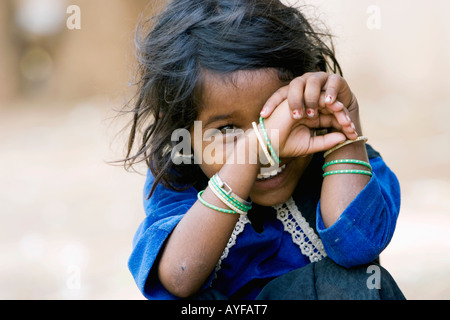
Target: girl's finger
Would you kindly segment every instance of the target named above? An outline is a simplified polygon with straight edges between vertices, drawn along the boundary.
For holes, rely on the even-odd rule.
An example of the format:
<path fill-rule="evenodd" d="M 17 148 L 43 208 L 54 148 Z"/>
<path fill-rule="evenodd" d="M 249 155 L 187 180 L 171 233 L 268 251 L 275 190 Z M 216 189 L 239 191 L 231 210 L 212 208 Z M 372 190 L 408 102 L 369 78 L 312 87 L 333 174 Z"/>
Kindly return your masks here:
<path fill-rule="evenodd" d="M 272 113 L 282 102 L 288 98 L 288 93 L 289 89 L 288 85 L 277 90 L 266 102 L 260 114 L 262 118 L 268 118 Z"/>
<path fill-rule="evenodd" d="M 325 128 L 330 128 L 332 127 L 340 131 L 346 135 L 350 139 L 357 139 L 358 135 L 355 130 L 356 127 L 352 121 L 349 111 L 338 101 L 336 101 L 328 108 L 321 108 L 319 114 L 318 121 L 319 119 L 319 126 Z M 333 112 L 329 109 L 338 110 Z"/>
<path fill-rule="evenodd" d="M 358 138 L 358 134 L 356 130 L 356 127 L 350 116 L 350 115 L 349 111 L 345 108 L 340 112 L 335 114 L 335 116 L 340 124 L 343 125 L 342 131 L 345 133 L 348 138 L 353 140 L 357 138 Z"/>
<path fill-rule="evenodd" d="M 319 101 L 320 115 L 328 115 L 332 114 L 340 126 L 339 130 L 340 130 L 350 139 L 355 139 L 359 136 L 355 131 L 355 126 L 350 117 L 350 113 L 349 112 L 340 101 L 336 100 L 331 104 L 325 104 L 326 97 L 326 93 L 323 91 Z"/>
<path fill-rule="evenodd" d="M 331 126 L 327 126 L 329 127 L 333 127 L 339 130 L 345 134 L 349 139 L 356 139 L 358 136 L 355 125 L 351 119 L 348 111 L 345 107 L 343 110 L 338 112 L 334 112 L 332 116 L 331 115 L 332 121 L 331 123 L 330 121 Z M 321 122 L 324 121 L 329 121 L 329 119 L 324 117 L 323 119 L 321 118 Z M 324 127 L 327 127 L 325 124 L 324 125 Z"/>
<path fill-rule="evenodd" d="M 333 103 L 329 104 L 325 101 L 327 101 L 326 91 L 322 91 L 321 95 L 319 99 L 319 104 L 320 112 L 323 113 L 332 113 L 341 111 L 345 108 L 343 104 L 339 101 L 335 99 Z"/>
<path fill-rule="evenodd" d="M 317 120 L 318 120 L 318 124 L 314 127 L 319 128 L 333 128 L 337 130 L 342 131 L 343 127 L 336 118 L 333 114 L 329 115 L 327 115 L 321 114 Z"/>
<path fill-rule="evenodd" d="M 297 119 L 301 119 L 305 114 L 305 107 L 303 98 L 304 96 L 304 92 L 306 85 L 306 81 L 305 77 L 298 77 L 291 81 L 290 85 L 289 83 L 288 100 L 289 106 L 291 110 L 292 118 Z"/>
<path fill-rule="evenodd" d="M 307 154 L 311 154 L 320 152 L 328 150 L 345 141 L 346 139 L 345 135 L 339 132 L 332 132 L 334 133 L 329 133 L 322 136 L 318 136 L 312 137 L 311 138 L 308 150 L 307 149 Z"/>
<path fill-rule="evenodd" d="M 329 75 L 323 72 L 317 72 L 319 73 L 314 73 L 310 75 L 307 79 L 304 94 L 304 99 L 306 110 L 306 116 L 309 118 L 316 118 L 319 113 L 319 106 L 323 88 L 327 81 Z"/>
<path fill-rule="evenodd" d="M 359 136 L 356 132 L 356 127 L 352 120 L 348 111 L 346 108 L 342 108 L 342 110 L 334 112 L 333 113 L 333 117 L 339 125 L 342 128 L 338 128 L 350 139 L 355 139 Z M 342 104 L 337 101 L 333 104 L 339 103 L 341 106 Z"/>
<path fill-rule="evenodd" d="M 328 105 L 332 104 L 339 98 L 344 105 L 348 105 L 351 101 L 352 96 L 351 91 L 345 79 L 338 75 L 330 75 L 325 85 L 325 103 Z"/>

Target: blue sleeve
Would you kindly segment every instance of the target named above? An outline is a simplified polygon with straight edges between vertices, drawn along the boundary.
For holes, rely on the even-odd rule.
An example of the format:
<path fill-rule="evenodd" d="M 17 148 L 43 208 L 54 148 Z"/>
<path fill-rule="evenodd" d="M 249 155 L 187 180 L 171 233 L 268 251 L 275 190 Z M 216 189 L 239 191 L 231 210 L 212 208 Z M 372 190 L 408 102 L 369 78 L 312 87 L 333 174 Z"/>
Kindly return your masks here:
<path fill-rule="evenodd" d="M 139 227 L 133 239 L 133 250 L 128 263 L 129 269 L 139 289 L 147 299 L 158 300 L 177 299 L 162 286 L 153 267 L 158 257 L 159 253 L 168 237 L 187 211 L 190 209 L 197 199 L 197 191 L 193 188 L 180 192 L 170 190 L 160 185 L 157 186 L 155 192 L 148 201 L 147 197 L 154 181 L 153 175 L 148 173 L 144 189 L 144 205 L 146 217 Z"/>
<path fill-rule="evenodd" d="M 387 166 L 380 156 L 370 160 L 373 170 L 373 176 L 368 184 L 342 214 L 334 225 L 326 229 L 321 216 L 320 201 L 317 210 L 317 229 L 327 254 L 330 258 L 338 264 L 348 268 L 369 263 L 375 260 L 390 242 L 394 233 L 400 209 L 400 185 L 395 175 Z"/>

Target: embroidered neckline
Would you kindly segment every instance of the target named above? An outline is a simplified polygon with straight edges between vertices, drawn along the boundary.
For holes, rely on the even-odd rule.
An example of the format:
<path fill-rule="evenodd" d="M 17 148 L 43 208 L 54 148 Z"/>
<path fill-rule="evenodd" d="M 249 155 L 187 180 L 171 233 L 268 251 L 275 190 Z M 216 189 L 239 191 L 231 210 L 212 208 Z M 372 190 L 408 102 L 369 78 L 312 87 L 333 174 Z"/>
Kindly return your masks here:
<path fill-rule="evenodd" d="M 272 207 L 277 211 L 277 219 L 282 222 L 285 231 L 291 234 L 292 240 L 300 249 L 303 255 L 307 256 L 311 262 L 318 262 L 327 256 L 321 240 L 303 216 L 294 201 L 292 197 L 283 204 Z M 237 223 L 216 267 L 216 277 L 218 272 L 221 268 L 222 262 L 228 257 L 230 249 L 236 244 L 238 236 L 244 231 L 246 224 L 250 223 L 248 216 L 241 216 Z"/>
<path fill-rule="evenodd" d="M 283 204 L 274 207 L 277 212 L 277 218 L 284 224 L 284 230 L 291 234 L 293 242 L 298 245 L 303 255 L 307 256 L 311 262 L 318 262 L 327 256 L 321 240 L 303 216 L 292 198 Z"/>

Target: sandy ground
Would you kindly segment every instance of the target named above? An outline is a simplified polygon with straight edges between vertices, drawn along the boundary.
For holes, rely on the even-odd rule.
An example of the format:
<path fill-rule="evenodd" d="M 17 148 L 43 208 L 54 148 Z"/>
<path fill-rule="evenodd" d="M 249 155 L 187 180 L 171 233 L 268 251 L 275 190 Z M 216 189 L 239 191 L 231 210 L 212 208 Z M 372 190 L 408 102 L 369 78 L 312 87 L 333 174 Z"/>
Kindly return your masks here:
<path fill-rule="evenodd" d="M 142 299 L 127 269 L 126 263 L 130 253 L 132 237 L 143 216 L 141 193 L 144 177 L 138 174 L 125 172 L 123 168 L 108 165 L 104 162 L 119 157 L 124 137 L 113 138 L 120 126 L 110 120 L 112 107 L 119 104 L 102 97 L 95 97 L 82 101 L 60 103 L 44 101 L 19 102 L 0 108 L 1 165 L 0 170 L 0 299 Z M 424 163 L 421 155 L 408 161 L 395 155 L 422 146 L 415 140 L 397 141 L 381 134 L 372 134 L 374 146 L 382 152 L 400 178 L 403 191 L 403 206 L 396 233 L 391 244 L 381 257 L 383 265 L 390 271 L 409 299 L 450 299 L 449 271 L 450 267 L 450 180 L 448 171 L 438 170 L 436 158 Z M 383 132 L 375 120 L 366 127 L 369 132 Z M 446 153 L 441 148 L 440 156 Z M 440 138 L 445 141 L 448 134 Z"/>
<path fill-rule="evenodd" d="M 46 102 L 29 104 L 17 104 L 1 111 L 1 146 L 2 150 L 0 212 L 2 222 L 0 226 L 0 299 L 137 299 L 142 298 L 134 285 L 126 265 L 131 248 L 131 240 L 143 214 L 141 207 L 141 191 L 144 177 L 127 173 L 123 169 L 109 165 L 104 162 L 118 158 L 119 153 L 112 152 L 110 147 L 115 130 L 110 131 L 108 103 L 94 98 L 74 105 L 50 105 Z"/>

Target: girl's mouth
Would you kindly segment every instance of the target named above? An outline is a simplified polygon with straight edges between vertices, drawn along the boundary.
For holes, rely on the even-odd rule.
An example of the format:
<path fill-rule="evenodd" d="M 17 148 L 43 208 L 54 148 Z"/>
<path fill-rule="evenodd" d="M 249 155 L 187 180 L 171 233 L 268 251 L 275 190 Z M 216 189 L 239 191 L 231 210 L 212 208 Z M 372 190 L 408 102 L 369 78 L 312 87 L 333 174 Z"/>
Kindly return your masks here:
<path fill-rule="evenodd" d="M 283 173 L 287 166 L 287 164 L 284 164 L 284 165 L 278 168 L 276 168 L 268 172 L 260 173 L 257 176 L 257 181 L 264 181 L 272 179 Z"/>

